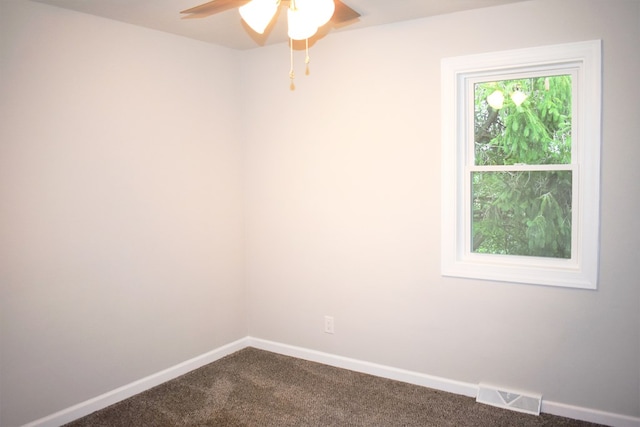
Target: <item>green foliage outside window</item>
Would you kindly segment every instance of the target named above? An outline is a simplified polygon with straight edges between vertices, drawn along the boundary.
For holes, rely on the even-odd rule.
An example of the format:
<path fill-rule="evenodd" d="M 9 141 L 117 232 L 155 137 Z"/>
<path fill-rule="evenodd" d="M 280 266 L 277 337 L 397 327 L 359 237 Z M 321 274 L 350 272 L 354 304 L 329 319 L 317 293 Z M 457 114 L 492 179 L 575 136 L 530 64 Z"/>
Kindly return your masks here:
<path fill-rule="evenodd" d="M 478 253 L 571 258 L 572 170 L 555 167 L 548 170 L 527 170 L 528 165 L 567 165 L 571 163 L 572 84 L 570 75 L 562 75 L 479 83 L 475 85 L 474 122 L 474 152 L 476 169 L 471 173 L 472 199 L 472 251 Z M 515 166 L 511 171 L 503 166 Z M 502 166 L 502 170 L 496 170 L 495 166 Z"/>

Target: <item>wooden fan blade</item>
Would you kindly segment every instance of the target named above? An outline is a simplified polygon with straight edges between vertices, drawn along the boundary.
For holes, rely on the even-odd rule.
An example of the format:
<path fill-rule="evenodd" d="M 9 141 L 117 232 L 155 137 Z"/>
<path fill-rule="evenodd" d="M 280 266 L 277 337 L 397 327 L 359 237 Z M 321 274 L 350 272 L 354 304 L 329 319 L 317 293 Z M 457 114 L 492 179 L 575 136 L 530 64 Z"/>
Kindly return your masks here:
<path fill-rule="evenodd" d="M 361 15 L 357 12 L 345 4 L 340 0 L 334 0 L 335 4 L 335 10 L 334 14 L 332 18 L 332 23 L 339 24 L 359 18 Z"/>
<path fill-rule="evenodd" d="M 239 7 L 247 3 L 250 0 L 213 0 L 206 3 L 181 11 L 180 14 L 187 14 L 186 18 L 200 18 L 208 16 L 234 8 Z"/>

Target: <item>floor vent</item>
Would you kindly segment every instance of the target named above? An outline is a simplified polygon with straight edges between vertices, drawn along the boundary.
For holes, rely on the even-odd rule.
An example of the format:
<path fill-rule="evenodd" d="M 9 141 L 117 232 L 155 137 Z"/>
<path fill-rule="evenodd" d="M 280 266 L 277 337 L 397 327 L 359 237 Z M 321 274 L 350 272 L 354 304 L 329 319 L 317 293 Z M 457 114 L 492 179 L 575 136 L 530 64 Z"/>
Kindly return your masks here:
<path fill-rule="evenodd" d="M 481 403 L 525 413 L 536 415 L 540 414 L 542 396 L 534 394 L 526 394 L 519 392 L 511 391 L 498 388 L 484 384 L 480 384 L 478 390 L 476 401 Z"/>

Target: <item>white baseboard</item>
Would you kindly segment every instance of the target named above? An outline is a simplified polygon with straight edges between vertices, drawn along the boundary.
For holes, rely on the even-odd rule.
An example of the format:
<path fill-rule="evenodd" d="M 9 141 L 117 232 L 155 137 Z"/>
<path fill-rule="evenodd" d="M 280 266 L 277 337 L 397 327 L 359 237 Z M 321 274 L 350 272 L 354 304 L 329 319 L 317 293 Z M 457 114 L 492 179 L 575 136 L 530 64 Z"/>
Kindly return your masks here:
<path fill-rule="evenodd" d="M 315 362 L 395 380 L 470 397 L 476 397 L 478 389 L 478 384 L 467 383 L 386 366 L 307 349 L 256 338 L 248 337 L 248 345 L 260 349 Z M 605 425 L 615 427 L 640 427 L 640 418 L 623 415 L 549 401 L 542 399 L 541 412 L 564 417 Z"/>
<path fill-rule="evenodd" d="M 22 427 L 57 427 L 85 416 L 159 385 L 242 349 L 248 346 L 248 337 L 241 339 L 156 373 L 96 397 L 27 424 Z"/>
<path fill-rule="evenodd" d="M 248 336 L 142 379 L 27 424 L 22 427 L 56 427 L 85 416 L 154 387 L 247 347 L 252 347 L 280 354 L 381 377 L 435 389 L 469 397 L 476 397 L 478 389 L 478 385 L 396 368 L 322 352 L 261 339 Z M 549 401 L 542 400 L 541 412 L 616 427 L 640 427 L 640 418 L 606 412 Z"/>
<path fill-rule="evenodd" d="M 603 425 L 615 427 L 640 427 L 640 417 L 635 417 L 618 414 L 581 407 L 555 402 L 543 401 L 541 407 L 541 412 L 573 419 L 580 420 Z"/>
<path fill-rule="evenodd" d="M 478 388 L 476 384 L 466 383 L 382 365 L 321 352 L 255 338 L 249 336 L 249 346 L 264 350 L 332 366 L 381 377 L 449 392 L 475 398 Z"/>

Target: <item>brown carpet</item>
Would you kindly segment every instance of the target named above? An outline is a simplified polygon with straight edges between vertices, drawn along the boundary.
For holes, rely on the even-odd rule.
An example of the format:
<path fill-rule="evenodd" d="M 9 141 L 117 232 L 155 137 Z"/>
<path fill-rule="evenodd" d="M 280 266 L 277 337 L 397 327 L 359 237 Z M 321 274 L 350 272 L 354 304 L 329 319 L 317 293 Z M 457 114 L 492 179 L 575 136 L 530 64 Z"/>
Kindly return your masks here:
<path fill-rule="evenodd" d="M 178 378 L 68 424 L 69 427 L 132 426 L 378 426 L 492 426 L 515 426 L 519 427 L 548 426 L 596 426 L 594 424 L 543 414 L 539 416 L 529 415 L 476 403 L 475 399 L 280 355 L 252 348 L 246 348 Z"/>

